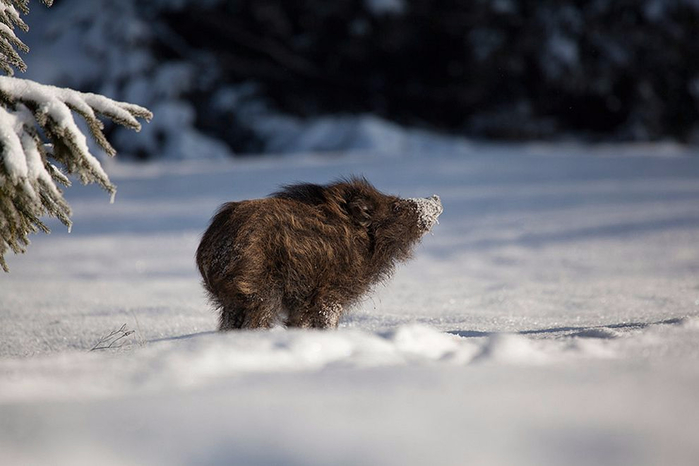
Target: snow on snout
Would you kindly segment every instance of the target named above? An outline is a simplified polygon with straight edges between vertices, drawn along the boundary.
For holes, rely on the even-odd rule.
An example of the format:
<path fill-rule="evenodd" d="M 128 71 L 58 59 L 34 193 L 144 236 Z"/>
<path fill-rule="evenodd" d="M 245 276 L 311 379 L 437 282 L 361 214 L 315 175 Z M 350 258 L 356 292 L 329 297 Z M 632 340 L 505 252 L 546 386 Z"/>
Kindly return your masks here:
<path fill-rule="evenodd" d="M 438 217 L 443 211 L 443 207 L 440 199 L 438 195 L 435 194 L 428 198 L 410 198 L 406 200 L 413 202 L 416 205 L 419 216 L 420 227 L 427 231 L 429 231 L 435 223 L 438 223 Z"/>

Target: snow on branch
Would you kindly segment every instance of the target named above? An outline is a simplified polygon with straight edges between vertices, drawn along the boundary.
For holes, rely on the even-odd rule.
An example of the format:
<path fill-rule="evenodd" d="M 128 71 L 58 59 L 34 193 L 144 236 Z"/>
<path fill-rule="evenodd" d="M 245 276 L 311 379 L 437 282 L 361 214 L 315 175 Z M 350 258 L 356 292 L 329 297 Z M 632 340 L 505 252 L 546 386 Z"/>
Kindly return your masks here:
<path fill-rule="evenodd" d="M 10 76 L 0 76 L 0 268 L 9 271 L 3 256 L 8 249 L 21 254 L 29 243 L 27 234 L 38 231 L 50 232 L 39 218 L 45 214 L 54 215 L 70 229 L 70 208 L 57 184 L 69 186 L 69 180 L 53 162 L 58 162 L 67 173 L 77 175 L 83 183 L 97 183 L 114 196 L 115 188 L 97 160 L 90 152 L 86 138 L 75 122 L 74 112 L 83 118 L 97 144 L 112 157 L 116 152 L 104 135 L 100 116 L 137 131 L 141 128 L 138 118 L 149 120 L 153 117 L 148 109 L 129 103 L 115 101 L 100 95 L 40 84 L 29 80 L 13 78 L 14 68 L 25 71 L 27 66 L 16 50 L 27 53 L 29 48 L 14 34 L 16 27 L 26 32 L 29 28 L 19 15 L 29 13 L 29 0 L 0 0 L 0 68 Z M 47 6 L 51 6 L 54 0 L 41 0 Z"/>
<path fill-rule="evenodd" d="M 87 139 L 76 124 L 73 114 L 77 113 L 83 118 L 96 142 L 109 156 L 117 153 L 103 134 L 103 124 L 97 116 L 102 116 L 137 131 L 141 128 L 138 118 L 149 120 L 153 117 L 150 111 L 137 105 L 115 101 L 100 95 L 40 84 L 32 81 L 4 76 L 0 76 L 0 267 L 8 271 L 3 255 L 10 248 L 16 253 L 24 252 L 28 242 L 27 235 L 38 230 L 48 232 L 48 228 L 38 219 L 45 214 L 56 216 L 70 229 L 70 209 L 56 183 L 69 185 L 69 180 L 50 160 L 60 163 L 68 173 L 77 175 L 83 183 L 97 183 L 113 195 L 116 189 L 87 145 Z"/>
<path fill-rule="evenodd" d="M 0 0 L 0 69 L 10 76 L 14 74 L 13 66 L 23 72 L 26 71 L 26 65 L 22 58 L 18 54 L 17 49 L 25 53 L 30 49 L 15 35 L 15 28 L 17 27 L 25 32 L 29 29 L 26 23 L 21 19 L 20 14 L 28 14 L 29 10 L 28 6 L 29 0 Z M 54 0 L 42 0 L 45 5 L 50 7 Z"/>

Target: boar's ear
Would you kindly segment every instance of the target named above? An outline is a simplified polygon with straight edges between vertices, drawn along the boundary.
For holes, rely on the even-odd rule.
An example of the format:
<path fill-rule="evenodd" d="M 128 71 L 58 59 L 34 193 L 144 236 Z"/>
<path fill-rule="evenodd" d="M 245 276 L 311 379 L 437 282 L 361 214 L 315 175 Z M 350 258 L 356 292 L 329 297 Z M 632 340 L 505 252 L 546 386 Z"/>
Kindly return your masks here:
<path fill-rule="evenodd" d="M 371 209 L 369 204 L 363 196 L 359 195 L 356 195 L 347 200 L 346 208 L 350 217 L 356 222 L 363 227 L 368 227 L 371 222 Z"/>

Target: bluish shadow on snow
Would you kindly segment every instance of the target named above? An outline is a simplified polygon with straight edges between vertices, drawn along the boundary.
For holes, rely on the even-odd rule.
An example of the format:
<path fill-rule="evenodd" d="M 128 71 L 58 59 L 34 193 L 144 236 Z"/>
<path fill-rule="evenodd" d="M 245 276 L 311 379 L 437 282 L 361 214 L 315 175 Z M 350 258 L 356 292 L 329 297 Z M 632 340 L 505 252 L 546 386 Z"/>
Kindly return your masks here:
<path fill-rule="evenodd" d="M 263 197 L 276 190 L 281 185 L 301 181 L 326 183 L 338 177 L 353 174 L 365 175 L 382 191 L 407 197 L 426 196 L 436 193 L 441 196 L 445 209 L 435 233 L 444 238 L 457 237 L 466 248 L 492 248 L 510 244 L 497 240 L 474 240 L 469 236 L 470 229 L 487 217 L 498 216 L 499 222 L 490 226 L 497 229 L 514 220 L 583 209 L 611 208 L 628 211 L 660 203 L 688 204 L 699 197 L 699 186 L 693 183 L 699 176 L 699 163 L 695 157 L 661 158 L 599 157 L 578 154 L 553 156 L 523 153 L 521 146 L 492 145 L 476 145 L 469 154 L 450 155 L 434 154 L 419 161 L 416 154 L 406 154 L 399 157 L 370 153 L 300 155 L 292 157 L 268 157 L 257 160 L 171 164 L 116 164 L 107 167 L 118 191 L 114 205 L 94 186 L 83 187 L 76 184 L 65 192 L 74 210 L 73 235 L 146 233 L 171 233 L 185 231 L 203 231 L 219 205 L 227 201 Z M 658 220 L 642 219 L 574 228 L 563 226 L 555 231 L 546 233 L 530 232 L 514 242 L 534 246 L 548 242 L 572 241 L 592 237 L 606 237 L 698 226 L 699 216 Z M 57 235 L 68 234 L 58 222 L 49 220 L 49 225 Z"/>
<path fill-rule="evenodd" d="M 628 208 L 632 208 L 653 202 L 679 202 L 696 200 L 699 196 L 699 184 L 694 188 L 684 186 L 682 190 L 674 189 L 668 186 L 664 189 L 660 186 L 652 187 L 636 185 L 613 189 L 598 187 L 580 192 L 579 186 L 570 186 L 566 189 L 559 184 L 551 184 L 549 193 L 541 192 L 547 190 L 546 183 L 535 186 L 527 185 L 510 185 L 480 192 L 475 196 L 467 192 L 441 192 L 440 196 L 448 208 L 440 218 L 441 222 L 464 220 L 462 213 L 467 212 L 470 219 L 478 215 L 499 214 L 511 214 L 524 215 L 587 207 L 610 205 Z"/>
<path fill-rule="evenodd" d="M 213 331 L 205 331 L 187 334 L 159 338 L 148 340 L 147 343 L 154 343 L 166 341 L 186 340 L 206 335 L 211 335 L 219 333 L 218 331 L 211 330 Z"/>
<path fill-rule="evenodd" d="M 666 325 L 674 325 L 681 324 L 685 321 L 686 317 L 678 317 L 652 322 L 628 322 L 596 326 L 567 326 L 528 330 L 521 330 L 513 333 L 524 336 L 531 335 L 551 336 L 568 337 L 610 339 L 620 336 L 620 331 L 625 331 L 642 330 L 653 326 Z M 500 332 L 490 332 L 467 330 L 453 330 L 446 333 L 458 336 L 464 338 L 475 338 L 488 337 L 500 334 Z"/>
<path fill-rule="evenodd" d="M 438 256 L 450 256 L 455 249 L 462 249 L 483 250 L 499 248 L 514 245 L 532 248 L 537 248 L 552 244 L 586 240 L 590 239 L 621 238 L 628 236 L 661 232 L 676 229 L 692 229 L 699 228 L 699 215 L 692 217 L 680 217 L 652 220 L 623 222 L 580 228 L 569 228 L 561 227 L 560 231 L 536 233 L 524 233 L 514 238 L 503 239 L 499 238 L 469 240 L 468 235 L 464 235 L 461 239 L 445 242 L 448 244 L 433 244 L 426 248 L 429 252 Z"/>
<path fill-rule="evenodd" d="M 682 324 L 687 317 L 679 317 L 652 322 L 628 322 L 596 326 L 567 326 L 509 332 L 465 330 L 451 330 L 444 333 L 464 338 L 478 338 L 491 337 L 506 334 L 512 334 L 526 336 L 570 337 L 587 338 L 610 339 L 619 337 L 623 331 L 642 330 L 653 326 Z M 151 339 L 146 343 L 154 343 L 170 341 L 188 340 L 204 336 L 220 334 L 218 331 L 203 331 L 194 333 Z M 376 336 L 383 338 L 393 339 L 396 329 L 377 331 Z M 403 324 L 396 328 L 408 328 L 411 326 Z M 249 334 L 249 331 L 243 331 L 244 335 Z M 291 330 L 295 333 L 300 330 Z"/>

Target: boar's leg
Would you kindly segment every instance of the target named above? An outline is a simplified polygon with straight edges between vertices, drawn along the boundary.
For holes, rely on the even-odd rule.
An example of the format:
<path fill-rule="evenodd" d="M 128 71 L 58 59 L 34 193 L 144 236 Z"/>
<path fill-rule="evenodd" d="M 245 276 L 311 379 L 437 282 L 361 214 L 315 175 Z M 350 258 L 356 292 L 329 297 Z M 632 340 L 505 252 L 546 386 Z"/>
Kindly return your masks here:
<path fill-rule="evenodd" d="M 253 296 L 245 299 L 239 299 L 222 306 L 221 311 L 219 330 L 270 328 L 281 323 L 280 312 L 281 304 L 278 300 Z"/>
<path fill-rule="evenodd" d="M 234 308 L 230 308 L 226 307 L 221 309 L 221 312 L 219 322 L 219 330 L 224 331 L 238 329 L 242 328 L 244 317 L 245 315 L 243 309 Z"/>
<path fill-rule="evenodd" d="M 287 324 L 288 327 L 310 328 L 317 328 L 321 329 L 332 328 L 337 328 L 339 320 L 342 314 L 342 307 L 340 304 L 323 302 L 305 309 L 298 309 L 288 317 Z"/>

